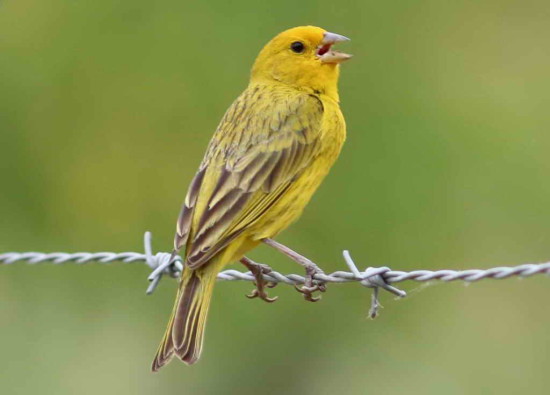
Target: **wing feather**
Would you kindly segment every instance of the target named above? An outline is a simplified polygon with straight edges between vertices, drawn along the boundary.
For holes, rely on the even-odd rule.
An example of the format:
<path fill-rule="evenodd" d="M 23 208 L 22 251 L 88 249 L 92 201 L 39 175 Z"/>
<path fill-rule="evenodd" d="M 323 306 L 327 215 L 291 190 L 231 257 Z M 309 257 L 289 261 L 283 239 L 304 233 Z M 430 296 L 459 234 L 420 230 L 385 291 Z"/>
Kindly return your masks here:
<path fill-rule="evenodd" d="M 192 219 L 194 206 L 197 200 L 206 169 L 201 167 L 194 177 L 191 183 L 186 197 L 180 212 L 177 223 L 177 229 L 174 241 L 174 247 L 178 252 L 182 246 L 186 244 L 189 235 Z"/>
<path fill-rule="evenodd" d="M 305 94 L 292 95 L 267 92 L 271 87 L 248 88 L 235 102 L 223 118 L 209 146 L 199 172 L 192 183 L 178 222 L 177 240 L 180 247 L 187 242 L 186 260 L 189 266 L 194 269 L 204 264 L 269 210 L 285 193 L 296 178 L 312 161 L 319 145 L 323 108 L 319 98 Z M 270 93 L 273 99 L 269 101 L 256 99 Z"/>

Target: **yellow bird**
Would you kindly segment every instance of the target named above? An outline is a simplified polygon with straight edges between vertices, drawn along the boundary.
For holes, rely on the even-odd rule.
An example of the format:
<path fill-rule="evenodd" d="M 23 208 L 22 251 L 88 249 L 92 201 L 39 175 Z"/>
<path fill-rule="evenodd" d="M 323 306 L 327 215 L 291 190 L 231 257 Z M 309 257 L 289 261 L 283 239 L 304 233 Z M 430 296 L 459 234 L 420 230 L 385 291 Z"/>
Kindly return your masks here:
<path fill-rule="evenodd" d="M 217 274 L 229 263 L 241 260 L 256 276 L 257 289 L 251 297 L 258 296 L 267 301 L 274 301 L 265 294 L 262 274 L 269 270 L 243 256 L 264 241 L 306 266 L 309 281 L 302 291 L 308 300 L 315 301 L 310 292 L 323 288 L 313 286 L 312 277 L 318 269 L 314 264 L 271 239 L 297 219 L 339 155 L 346 134 L 345 122 L 339 107 L 338 82 L 339 64 L 352 56 L 332 49 L 332 45 L 349 39 L 318 27 L 306 26 L 289 29 L 279 34 L 262 49 L 253 66 L 249 85 L 230 107 L 222 119 L 208 147 L 203 160 L 190 186 L 178 219 L 173 258 L 185 247 L 184 268 L 171 317 L 151 369 L 156 371 L 176 356 L 189 365 L 195 363 L 201 355 L 206 318 Z"/>

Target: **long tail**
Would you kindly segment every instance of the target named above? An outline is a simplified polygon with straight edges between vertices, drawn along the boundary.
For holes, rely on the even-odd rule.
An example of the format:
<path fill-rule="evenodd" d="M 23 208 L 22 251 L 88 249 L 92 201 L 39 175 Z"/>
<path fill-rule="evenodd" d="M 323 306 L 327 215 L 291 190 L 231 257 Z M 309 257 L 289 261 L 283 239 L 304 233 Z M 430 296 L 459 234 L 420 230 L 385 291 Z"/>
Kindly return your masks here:
<path fill-rule="evenodd" d="M 152 365 L 152 371 L 157 371 L 171 360 L 174 354 L 184 362 L 188 364 L 193 364 L 199 359 L 202 349 L 205 324 L 213 290 L 217 275 L 223 266 L 223 253 L 222 256 L 217 256 L 200 268 L 192 270 L 186 267 L 183 272 L 181 284 L 178 291 L 174 307 L 167 328 Z"/>

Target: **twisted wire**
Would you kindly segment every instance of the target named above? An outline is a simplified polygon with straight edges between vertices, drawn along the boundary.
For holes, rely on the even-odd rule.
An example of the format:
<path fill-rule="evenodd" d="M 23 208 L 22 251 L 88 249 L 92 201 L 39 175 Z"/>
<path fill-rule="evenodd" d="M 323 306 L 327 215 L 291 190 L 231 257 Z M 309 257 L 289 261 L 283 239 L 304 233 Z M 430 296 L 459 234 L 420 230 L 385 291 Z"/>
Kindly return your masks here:
<path fill-rule="evenodd" d="M 505 279 L 513 276 L 526 277 L 538 274 L 550 274 L 550 262 L 537 264 L 524 264 L 512 267 L 497 267 L 489 269 L 471 269 L 459 271 L 455 270 L 417 270 L 408 272 L 390 270 L 386 268 L 373 268 L 370 274 L 382 274 L 388 283 L 396 283 L 408 280 L 423 282 L 434 280 L 438 280 L 447 282 L 461 280 L 467 282 L 473 282 L 488 278 L 497 279 Z M 141 262 L 148 264 L 146 254 L 134 252 L 100 252 L 96 253 L 82 252 L 72 253 L 56 252 L 52 253 L 32 252 L 9 252 L 0 254 L 0 264 L 11 264 L 19 262 L 25 262 L 29 264 L 49 263 L 60 264 L 70 262 L 81 264 L 92 262 L 107 263 L 118 261 L 126 263 Z M 315 278 L 321 281 L 335 283 L 356 282 L 364 279 L 351 272 L 338 271 L 328 274 L 316 274 Z M 290 284 L 303 284 L 305 280 L 303 276 L 295 274 L 283 274 L 274 271 L 263 276 L 269 281 Z M 227 281 L 234 281 L 238 280 L 251 281 L 256 280 L 250 272 L 243 272 L 236 270 L 227 270 L 219 273 L 218 280 Z M 154 257 L 157 262 L 165 256 L 169 257 L 170 253 L 159 253 Z M 153 270 L 160 264 L 149 265 Z M 180 257 L 177 261 L 182 262 Z"/>
<path fill-rule="evenodd" d="M 515 276 L 520 277 L 527 277 L 539 274 L 550 274 L 550 262 L 537 264 L 526 264 L 510 267 L 496 267 L 488 269 L 448 270 L 433 270 L 395 271 L 386 267 L 376 268 L 369 268 L 367 272 L 339 271 L 328 274 L 316 274 L 315 279 L 325 282 L 334 283 L 360 282 L 369 277 L 377 275 L 382 275 L 387 283 L 396 283 L 408 280 L 423 282 L 438 280 L 446 282 L 455 281 L 473 282 L 488 278 L 495 279 L 504 279 Z M 83 264 L 92 262 L 107 263 L 118 261 L 126 263 L 144 262 L 152 269 L 156 269 L 170 257 L 170 253 L 157 253 L 152 260 L 145 254 L 136 252 L 99 252 L 95 253 L 83 252 L 72 253 L 56 252 L 51 253 L 33 252 L 7 252 L 0 255 L 0 264 L 11 264 L 19 262 L 25 262 L 29 264 L 49 263 L 60 264 L 71 262 L 78 264 Z M 304 276 L 296 274 L 284 274 L 274 271 L 263 275 L 267 281 L 292 285 L 303 284 L 305 280 Z M 255 281 L 255 277 L 249 272 L 243 272 L 236 270 L 226 270 L 218 273 L 218 280 L 225 281 Z M 181 257 L 176 257 L 176 270 L 181 272 Z M 353 261 L 345 261 L 349 264 Z"/>
<path fill-rule="evenodd" d="M 350 271 L 337 271 L 329 274 L 321 273 L 314 274 L 314 279 L 319 282 L 330 283 L 340 283 L 357 282 L 366 287 L 374 289 L 371 305 L 370 315 L 373 319 L 377 315 L 378 305 L 378 292 L 379 287 L 400 297 L 405 297 L 407 293 L 391 285 L 397 283 L 409 280 L 420 282 L 425 282 L 436 280 L 447 282 L 456 281 L 473 282 L 485 279 L 504 279 L 512 277 L 528 277 L 539 274 L 545 274 L 550 275 L 550 262 L 535 264 L 526 264 L 510 267 L 503 266 L 486 269 L 452 270 L 436 270 L 394 271 L 387 267 L 369 268 L 362 272 L 357 268 L 348 251 L 343 251 L 344 259 Z M 162 252 L 153 254 L 151 245 L 152 237 L 151 232 L 146 232 L 144 238 L 145 253 L 129 252 L 100 252 L 96 253 L 82 252 L 72 253 L 56 252 L 52 253 L 32 252 L 11 252 L 0 254 L 0 264 L 13 264 L 19 262 L 26 262 L 30 264 L 48 263 L 59 264 L 70 262 L 78 264 L 85 264 L 91 262 L 97 262 L 106 264 L 116 261 L 127 263 L 144 262 L 153 270 L 148 277 L 150 283 L 146 294 L 152 294 L 164 274 L 177 278 L 183 267 L 181 257 L 177 257 L 171 262 L 171 254 Z M 306 277 L 296 274 L 284 274 L 274 271 L 262 275 L 266 281 L 291 285 L 300 285 L 306 283 Z M 225 281 L 256 281 L 254 275 L 250 272 L 245 272 L 231 269 L 223 271 L 218 274 L 218 280 Z"/>

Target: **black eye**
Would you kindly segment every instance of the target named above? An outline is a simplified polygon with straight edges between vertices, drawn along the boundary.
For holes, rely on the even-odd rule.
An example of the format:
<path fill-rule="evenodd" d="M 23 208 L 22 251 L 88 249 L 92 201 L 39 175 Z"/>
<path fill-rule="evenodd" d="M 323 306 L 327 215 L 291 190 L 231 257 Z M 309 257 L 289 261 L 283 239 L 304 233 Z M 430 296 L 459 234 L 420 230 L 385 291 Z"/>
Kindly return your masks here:
<path fill-rule="evenodd" d="M 303 43 L 298 41 L 294 42 L 293 42 L 290 47 L 293 52 L 297 53 L 301 53 L 304 51 L 305 47 Z"/>

